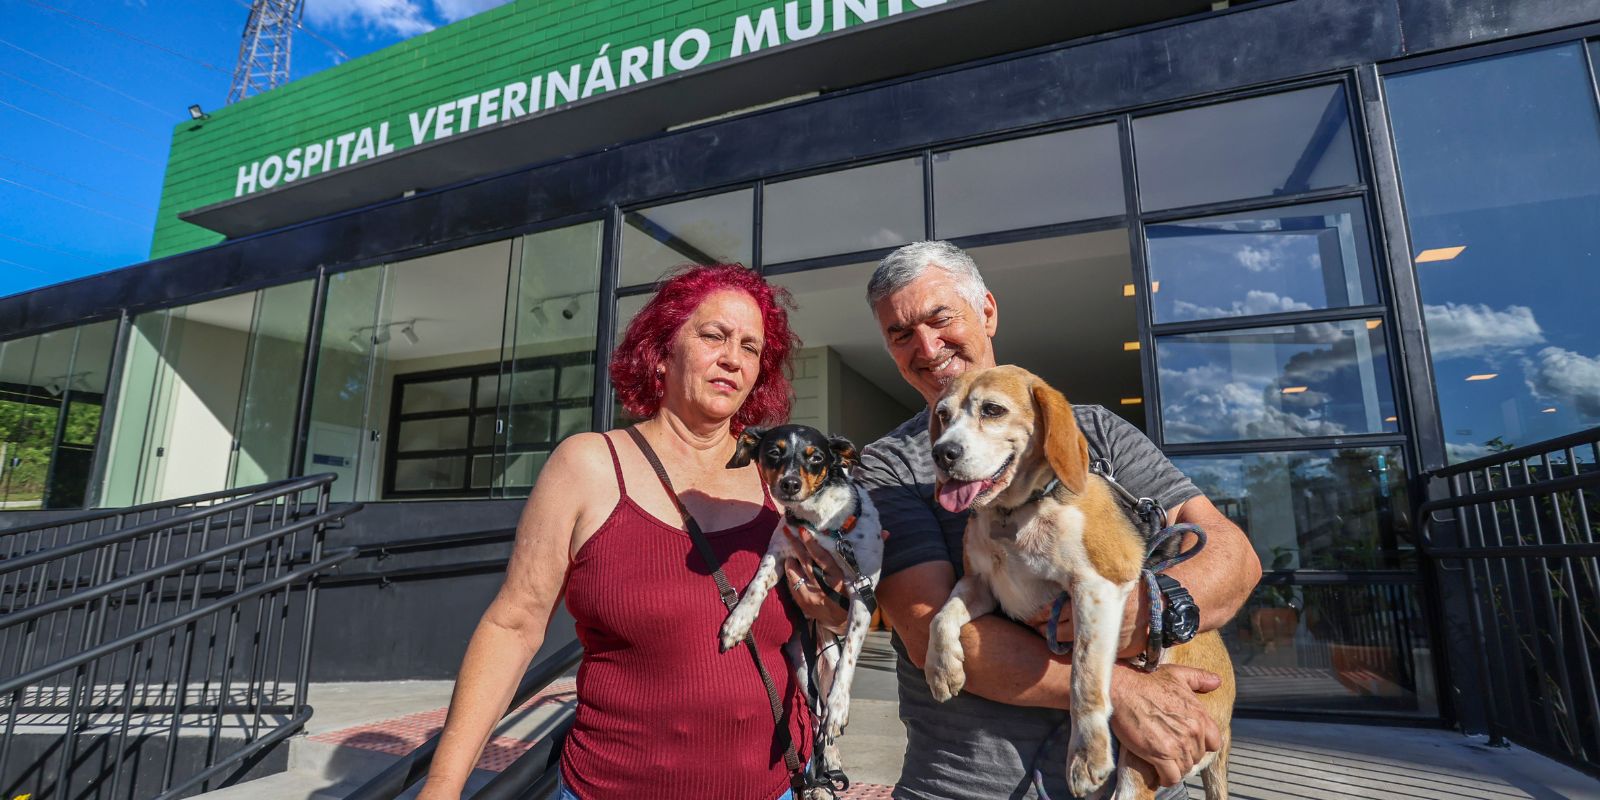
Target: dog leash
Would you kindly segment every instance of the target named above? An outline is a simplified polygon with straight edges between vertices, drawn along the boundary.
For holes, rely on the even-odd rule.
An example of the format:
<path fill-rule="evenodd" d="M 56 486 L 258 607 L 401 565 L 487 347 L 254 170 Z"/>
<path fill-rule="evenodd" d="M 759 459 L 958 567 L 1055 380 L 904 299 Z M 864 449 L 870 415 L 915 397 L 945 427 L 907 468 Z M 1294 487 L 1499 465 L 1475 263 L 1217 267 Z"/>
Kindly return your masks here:
<path fill-rule="evenodd" d="M 1164 624 L 1163 607 L 1157 575 L 1169 568 L 1192 558 L 1202 550 L 1206 542 L 1206 534 L 1199 526 L 1191 523 L 1168 524 L 1167 511 L 1151 498 L 1136 496 L 1117 481 L 1109 461 L 1097 459 L 1090 464 L 1090 470 L 1105 479 L 1120 497 L 1131 506 L 1142 523 L 1155 531 L 1149 541 L 1141 576 L 1150 604 L 1149 632 L 1145 653 L 1135 659 L 1140 669 L 1151 673 L 1159 666 L 1164 646 Z M 1048 621 L 1046 641 L 1052 652 L 1058 655 L 1068 655 L 1072 650 L 1058 641 L 1058 627 L 1061 613 L 1071 596 L 1063 591 L 1054 600 Z M 1045 789 L 1043 773 L 1038 765 L 1050 745 L 1069 721 L 1070 717 L 1062 720 L 1041 743 L 1035 754 L 1031 771 L 1036 792 L 1041 800 L 1052 800 Z M 1186 533 L 1195 534 L 1197 541 L 1193 547 L 1162 560 L 1151 562 L 1174 537 L 1180 537 Z M 1117 775 L 1114 771 L 1105 796 L 1115 796 Z M 1113 760 L 1117 758 L 1118 741 L 1112 736 Z"/>
<path fill-rule="evenodd" d="M 685 526 L 696 548 L 712 574 L 723 602 L 730 612 L 737 606 L 738 598 L 723 570 L 721 564 L 704 533 L 677 495 L 664 466 L 641 432 L 634 426 L 625 429 L 652 467 L 667 493 L 685 520 Z M 791 789 L 798 794 L 807 787 L 808 769 L 801 762 L 775 685 L 761 658 L 752 633 L 747 631 L 743 641 L 754 662 L 767 694 L 776 726 L 776 735 L 783 750 L 785 766 L 790 776 Z"/>
<path fill-rule="evenodd" d="M 860 489 L 852 484 L 853 511 L 839 528 L 834 530 L 820 529 L 785 510 L 785 523 L 794 527 L 812 531 L 814 537 L 826 536 L 833 541 L 837 552 L 843 560 L 847 571 L 846 582 L 852 592 L 863 601 L 869 613 L 877 611 L 877 603 L 871 582 L 861 569 L 853 546 L 846 535 L 853 530 L 861 513 Z M 824 588 L 828 588 L 825 581 L 821 583 Z"/>

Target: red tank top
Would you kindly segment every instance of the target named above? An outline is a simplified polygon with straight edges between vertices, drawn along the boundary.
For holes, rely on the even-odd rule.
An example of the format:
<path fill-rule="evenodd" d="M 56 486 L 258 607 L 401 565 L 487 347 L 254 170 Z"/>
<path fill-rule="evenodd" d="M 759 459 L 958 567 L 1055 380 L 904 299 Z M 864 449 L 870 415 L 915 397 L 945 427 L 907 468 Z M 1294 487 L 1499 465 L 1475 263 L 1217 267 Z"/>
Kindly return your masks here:
<path fill-rule="evenodd" d="M 613 512 L 580 549 L 569 568 L 564 598 L 585 652 L 577 676 L 578 711 L 560 760 L 564 782 L 581 800 L 630 800 L 637 798 L 716 800 L 772 800 L 788 789 L 788 778 L 766 691 L 745 646 L 718 653 L 718 633 L 727 613 L 712 577 L 688 534 L 650 515 L 628 496 L 616 450 L 607 436 L 621 496 Z M 775 590 L 766 600 L 753 632 L 760 654 L 786 706 L 792 736 L 803 748 L 810 731 L 799 688 L 781 650 L 795 628 Z M 738 527 L 706 533 L 732 585 L 741 592 L 754 575 L 780 517 L 768 498 L 755 519 Z"/>

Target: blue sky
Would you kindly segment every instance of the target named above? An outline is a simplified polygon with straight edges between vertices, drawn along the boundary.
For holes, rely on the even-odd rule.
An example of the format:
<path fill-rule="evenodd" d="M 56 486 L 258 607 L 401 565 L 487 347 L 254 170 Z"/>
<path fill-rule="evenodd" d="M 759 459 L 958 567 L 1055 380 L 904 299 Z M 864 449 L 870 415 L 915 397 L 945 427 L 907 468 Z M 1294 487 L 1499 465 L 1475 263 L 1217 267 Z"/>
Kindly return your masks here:
<path fill-rule="evenodd" d="M 172 127 L 186 118 L 189 104 L 218 109 L 226 100 L 250 0 L 0 0 L 0 297 L 143 261 L 148 257 Z M 316 35 L 301 33 L 294 40 L 292 77 L 299 78 L 501 4 L 507 0 L 305 0 L 304 26 Z"/>

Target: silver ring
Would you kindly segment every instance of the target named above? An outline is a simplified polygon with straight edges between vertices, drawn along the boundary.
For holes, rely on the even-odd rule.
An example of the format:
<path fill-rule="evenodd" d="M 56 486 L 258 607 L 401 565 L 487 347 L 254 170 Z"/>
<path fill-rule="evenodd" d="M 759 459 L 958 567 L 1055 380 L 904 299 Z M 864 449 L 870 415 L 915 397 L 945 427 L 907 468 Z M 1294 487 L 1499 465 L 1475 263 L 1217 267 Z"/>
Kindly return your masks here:
<path fill-rule="evenodd" d="M 804 578 L 799 578 L 791 586 L 791 591 L 797 592 L 806 587 L 809 586 L 809 582 Z"/>

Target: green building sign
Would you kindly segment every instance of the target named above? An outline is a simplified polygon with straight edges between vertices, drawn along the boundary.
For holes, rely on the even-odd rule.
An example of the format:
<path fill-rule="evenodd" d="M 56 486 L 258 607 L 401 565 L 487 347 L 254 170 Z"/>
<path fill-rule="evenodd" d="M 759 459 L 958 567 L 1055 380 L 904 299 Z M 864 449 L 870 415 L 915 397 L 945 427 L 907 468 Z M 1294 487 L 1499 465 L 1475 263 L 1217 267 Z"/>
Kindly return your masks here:
<path fill-rule="evenodd" d="M 767 4 L 738 0 L 519 0 L 216 111 L 205 120 L 180 124 L 174 132 L 151 255 L 153 259 L 214 244 L 221 236 L 177 218 L 181 212 L 293 183 L 412 147 L 532 115 L 559 111 L 563 105 L 766 49 L 940 5 L 947 0 L 795 0 Z"/>

